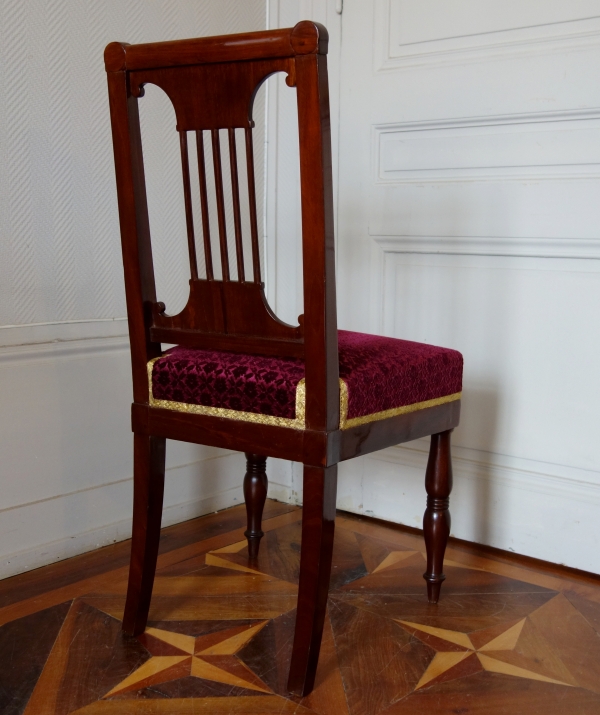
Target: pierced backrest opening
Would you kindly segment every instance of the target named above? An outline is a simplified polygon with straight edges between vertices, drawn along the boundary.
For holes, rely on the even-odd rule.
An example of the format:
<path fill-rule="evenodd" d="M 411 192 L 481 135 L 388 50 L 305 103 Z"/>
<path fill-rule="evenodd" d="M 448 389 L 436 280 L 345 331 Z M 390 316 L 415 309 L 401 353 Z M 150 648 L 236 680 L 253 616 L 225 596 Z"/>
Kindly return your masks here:
<path fill-rule="evenodd" d="M 195 65 L 183 67 L 139 70 L 130 73 L 130 86 L 133 96 L 142 97 L 147 84 L 158 85 L 167 95 L 174 106 L 180 143 L 188 249 L 191 275 L 189 299 L 183 310 L 177 315 L 167 315 L 163 302 L 153 304 L 150 336 L 153 341 L 182 344 L 191 347 L 213 347 L 234 350 L 241 337 L 252 337 L 259 349 L 297 356 L 304 355 L 302 326 L 290 326 L 277 319 L 267 304 L 261 280 L 254 167 L 252 106 L 257 90 L 269 75 L 279 71 L 293 77 L 293 59 L 275 59 Z M 238 167 L 237 136 L 241 132 L 244 136 L 243 149 L 246 161 L 253 275 L 252 281 L 246 282 Z M 210 215 L 206 174 L 210 172 L 214 181 L 216 224 L 218 228 L 218 256 L 221 278 L 215 278 L 210 226 L 215 217 Z M 194 220 L 194 200 L 200 202 L 206 278 L 199 277 Z M 230 194 L 233 208 L 233 230 L 235 242 L 235 277 L 230 262 L 226 213 L 226 194 Z M 188 132 L 195 133 L 199 192 L 199 197 L 192 196 L 191 167 Z M 209 136 L 212 160 L 208 166 L 205 148 L 205 135 Z M 224 161 L 227 165 L 230 186 L 225 186 Z"/>

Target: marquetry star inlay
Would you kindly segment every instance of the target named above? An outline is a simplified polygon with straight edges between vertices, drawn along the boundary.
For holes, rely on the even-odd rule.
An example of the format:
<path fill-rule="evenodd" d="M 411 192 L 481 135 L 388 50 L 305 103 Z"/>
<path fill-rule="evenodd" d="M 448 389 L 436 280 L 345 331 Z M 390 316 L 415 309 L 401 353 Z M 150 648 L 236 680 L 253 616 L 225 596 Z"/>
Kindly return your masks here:
<path fill-rule="evenodd" d="M 406 562 L 411 563 L 410 558 L 416 556 L 426 562 L 427 557 L 425 552 L 412 550 L 402 550 L 400 551 L 392 551 L 373 569 L 372 573 L 380 572 L 403 567 Z M 472 570 L 480 571 L 481 569 L 445 558 L 443 565 Z"/>
<path fill-rule="evenodd" d="M 480 631 L 468 633 L 444 629 L 401 620 L 396 621 L 407 631 L 437 652 L 416 686 L 415 690 L 441 682 L 471 675 L 480 671 L 485 671 L 567 686 L 576 685 L 571 675 L 558 657 L 536 633 L 534 628 L 526 618 L 515 622 Z"/>
<path fill-rule="evenodd" d="M 243 540 L 209 552 L 205 555 L 205 561 L 206 565 L 229 569 L 251 574 L 257 574 L 266 575 L 256 568 L 222 557 L 221 554 L 230 555 L 238 554 L 241 550 L 247 546 L 247 541 Z"/>
<path fill-rule="evenodd" d="M 142 643 L 153 656 L 106 694 L 104 698 L 129 691 L 136 691 L 154 685 L 190 676 L 255 691 L 266 693 L 272 692 L 236 655 L 265 625 L 269 621 L 263 621 L 255 625 L 243 625 L 197 637 L 149 627 L 139 638 Z"/>

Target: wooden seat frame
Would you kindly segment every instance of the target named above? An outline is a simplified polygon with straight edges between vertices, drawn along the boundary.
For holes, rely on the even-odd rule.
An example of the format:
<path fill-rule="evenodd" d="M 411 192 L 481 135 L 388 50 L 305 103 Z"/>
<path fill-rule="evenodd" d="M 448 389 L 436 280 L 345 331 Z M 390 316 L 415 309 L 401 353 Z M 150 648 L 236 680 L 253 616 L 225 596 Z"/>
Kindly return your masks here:
<path fill-rule="evenodd" d="M 304 464 L 304 495 L 298 605 L 288 687 L 291 692 L 305 696 L 313 688 L 325 616 L 333 547 L 338 462 L 432 434 L 426 478 L 427 502 L 424 525 L 427 554 L 426 582 L 430 601 L 437 602 L 443 578 L 443 559 L 450 528 L 448 504 L 451 487 L 450 432 L 459 422 L 460 400 L 340 430 L 340 399 L 336 310 L 330 124 L 327 68 L 327 30 L 307 20 L 291 29 L 140 45 L 112 43 L 105 49 L 117 183 L 133 376 L 132 429 L 134 433 L 134 505 L 131 562 L 123 629 L 134 636 L 146 629 L 159 545 L 165 470 L 165 442 L 167 438 L 246 452 L 248 465 L 244 486 L 248 519 L 249 557 L 256 558 L 261 535 L 261 517 L 267 491 L 266 456 L 296 461 Z M 299 126 L 304 300 L 304 313 L 296 327 L 285 325 L 270 312 L 261 282 L 253 172 L 251 103 L 260 84 L 274 72 L 285 72 L 287 85 L 296 88 Z M 305 430 L 174 411 L 151 406 L 147 363 L 161 354 L 161 342 L 244 353 L 305 358 Z M 165 315 L 165 306 L 156 299 L 138 107 L 146 82 L 162 86 L 174 105 L 180 137 L 191 274 L 189 302 L 178 316 Z M 253 281 L 245 281 L 236 162 L 231 162 L 238 279 L 232 281 L 228 263 L 218 130 L 228 129 L 230 156 L 235 154 L 235 129 L 245 130 L 251 217 Z M 204 171 L 202 131 L 211 131 L 216 184 L 222 276 L 218 281 L 213 274 Z M 197 131 L 206 272 L 205 280 L 198 277 L 190 190 L 187 131 Z"/>

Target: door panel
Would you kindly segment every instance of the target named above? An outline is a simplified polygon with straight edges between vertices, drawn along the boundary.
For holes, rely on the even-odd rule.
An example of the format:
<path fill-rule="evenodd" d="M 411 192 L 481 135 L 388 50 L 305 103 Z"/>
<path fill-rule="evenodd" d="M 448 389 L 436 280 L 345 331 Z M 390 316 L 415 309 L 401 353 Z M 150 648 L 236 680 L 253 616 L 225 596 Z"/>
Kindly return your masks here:
<path fill-rule="evenodd" d="M 344 0 L 341 56 L 338 233 L 339 326 L 457 348 L 465 355 L 463 419 L 455 434 L 456 476 L 464 498 L 479 506 L 454 523 L 454 534 L 600 573 L 600 556 L 580 546 L 593 538 L 594 521 L 589 504 L 600 504 L 600 458 L 594 448 L 595 406 L 600 398 L 600 336 L 594 316 L 600 303 L 600 84 L 595 80 L 600 66 L 600 3 L 595 0 L 569 2 L 465 0 Z M 419 527 L 421 511 L 404 495 L 415 457 L 427 448 L 420 442 L 367 459 L 362 466 L 346 466 L 348 507 Z M 544 515 L 561 512 L 568 527 L 560 535 Z M 393 479 L 389 461 L 398 466 Z M 378 477 L 363 482 L 364 473 Z"/>

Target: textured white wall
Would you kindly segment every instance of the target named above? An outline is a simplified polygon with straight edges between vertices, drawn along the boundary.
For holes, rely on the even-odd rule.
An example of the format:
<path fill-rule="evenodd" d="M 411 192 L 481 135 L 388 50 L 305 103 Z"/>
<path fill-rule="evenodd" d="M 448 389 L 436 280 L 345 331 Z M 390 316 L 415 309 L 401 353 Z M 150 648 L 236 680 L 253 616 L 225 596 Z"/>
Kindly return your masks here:
<path fill-rule="evenodd" d="M 264 29 L 266 22 L 265 0 L 125 0 L 1 0 L 0 11 L 0 577 L 30 568 L 127 536 L 131 510 L 130 373 L 116 197 L 103 50 L 108 41 L 145 42 Z M 174 307 L 184 299 L 188 272 L 178 148 L 172 110 L 159 90 L 151 88 L 141 103 L 143 136 L 148 145 L 148 184 L 159 297 Z M 240 499 L 244 464 L 238 455 L 169 442 L 165 524 L 229 505 Z M 264 127 L 264 99 L 258 101 L 256 150 L 261 188 Z"/>
<path fill-rule="evenodd" d="M 0 325 L 18 325 L 44 322 L 105 319 L 125 316 L 125 311 L 106 83 L 102 55 L 106 43 L 115 39 L 136 43 L 258 29 L 265 27 L 265 9 L 263 0 L 202 0 L 123 1 L 59 0 L 2 1 L 1 10 L 0 160 L 2 167 L 0 183 Z M 183 228 L 173 209 L 180 183 L 177 144 L 174 136 L 175 152 L 165 153 L 166 171 L 161 177 L 161 187 L 168 186 L 159 213 L 170 229 L 162 234 L 167 243 L 177 244 Z M 176 135 L 166 103 L 151 95 L 140 110 L 158 110 L 151 122 L 145 122 L 146 134 L 154 138 L 160 133 Z M 162 251 L 159 266 L 171 277 L 176 277 L 180 262 L 166 259 Z M 155 186 L 157 176 L 150 171 L 150 193 Z"/>

